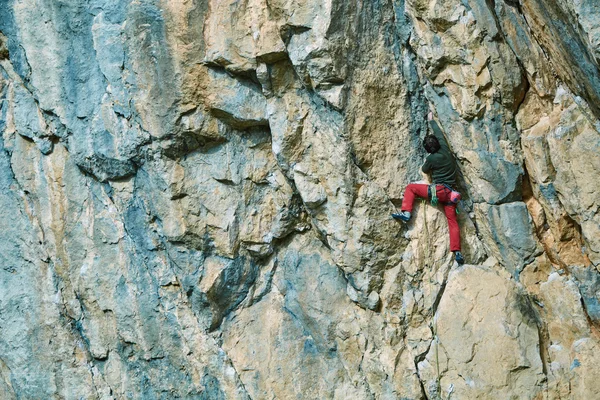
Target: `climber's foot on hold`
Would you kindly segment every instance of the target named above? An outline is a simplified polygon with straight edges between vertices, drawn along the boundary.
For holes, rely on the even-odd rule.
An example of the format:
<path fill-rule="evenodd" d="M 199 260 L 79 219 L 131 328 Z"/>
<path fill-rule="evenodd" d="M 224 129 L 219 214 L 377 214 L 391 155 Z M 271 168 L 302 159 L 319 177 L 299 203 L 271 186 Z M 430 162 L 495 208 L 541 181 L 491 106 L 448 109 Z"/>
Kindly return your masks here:
<path fill-rule="evenodd" d="M 463 265 L 465 262 L 464 258 L 460 251 L 455 251 L 455 258 L 456 262 L 460 265 Z"/>
<path fill-rule="evenodd" d="M 406 211 L 401 211 L 398 213 L 392 213 L 391 215 L 394 219 L 404 221 L 402 222 L 407 222 L 410 220 L 411 214 L 410 212 Z"/>

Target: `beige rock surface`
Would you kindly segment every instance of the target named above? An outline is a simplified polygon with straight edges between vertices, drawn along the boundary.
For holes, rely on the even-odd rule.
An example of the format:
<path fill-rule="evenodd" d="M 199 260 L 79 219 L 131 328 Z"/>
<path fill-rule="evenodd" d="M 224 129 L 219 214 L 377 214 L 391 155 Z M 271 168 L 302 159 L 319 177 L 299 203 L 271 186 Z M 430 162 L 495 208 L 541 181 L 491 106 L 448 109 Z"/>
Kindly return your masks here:
<path fill-rule="evenodd" d="M 297 0 L 60 1 L 56 2 L 6 0 L 0 10 L 0 394 L 1 399 L 593 399 L 598 394 L 600 342 L 600 199 L 597 178 L 600 172 L 600 9 L 594 0 L 541 1 L 423 0 L 360 2 Z M 422 139 L 430 130 L 428 114 L 438 123 L 458 163 L 457 186 L 463 197 L 458 216 L 466 265 L 458 267 L 449 251 L 448 228 L 442 209 L 417 201 L 410 223 L 402 224 L 389 217 L 400 205 L 406 183 L 421 179 Z"/>
<path fill-rule="evenodd" d="M 465 266 L 451 271 L 433 323 L 436 336 L 425 358 L 418 364 L 429 398 L 464 398 L 473 399 L 496 398 L 500 399 L 523 398 L 534 398 L 541 393 L 544 379 L 543 364 L 539 354 L 539 347 L 530 345 L 538 340 L 538 316 L 526 294 L 519 290 L 508 274 L 495 272 L 494 268 Z"/>

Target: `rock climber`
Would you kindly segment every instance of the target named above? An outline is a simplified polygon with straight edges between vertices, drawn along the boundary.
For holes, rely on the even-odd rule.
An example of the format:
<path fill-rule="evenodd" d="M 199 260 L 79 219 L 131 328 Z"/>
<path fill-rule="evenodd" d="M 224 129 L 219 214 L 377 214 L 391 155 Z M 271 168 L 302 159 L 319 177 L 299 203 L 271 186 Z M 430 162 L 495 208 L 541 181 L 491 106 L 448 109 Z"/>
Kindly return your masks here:
<path fill-rule="evenodd" d="M 411 183 L 406 187 L 400 213 L 392 213 L 393 218 L 407 223 L 410 219 L 415 197 L 431 199 L 434 186 L 439 203 L 443 206 L 447 218 L 450 240 L 450 250 L 455 254 L 455 259 L 459 265 L 464 264 L 464 258 L 461 253 L 460 234 L 456 211 L 458 193 L 453 189 L 456 184 L 456 166 L 454 158 L 437 123 L 432 118 L 430 113 L 429 120 L 431 128 L 434 134 L 430 134 L 425 137 L 423 143 L 425 150 L 429 153 L 422 167 L 422 171 L 427 174 L 431 174 L 432 185 L 416 183 Z"/>

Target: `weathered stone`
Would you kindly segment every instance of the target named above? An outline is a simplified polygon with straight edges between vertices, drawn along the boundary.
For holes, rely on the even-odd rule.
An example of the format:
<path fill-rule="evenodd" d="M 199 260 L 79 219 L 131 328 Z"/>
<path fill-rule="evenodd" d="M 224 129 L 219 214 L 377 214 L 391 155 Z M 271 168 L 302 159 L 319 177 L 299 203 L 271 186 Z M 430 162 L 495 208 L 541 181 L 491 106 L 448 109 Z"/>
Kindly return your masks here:
<path fill-rule="evenodd" d="M 532 261 L 541 251 L 533 233 L 530 216 L 525 204 L 521 202 L 516 202 L 493 206 L 479 203 L 475 208 L 483 238 L 483 242 L 488 252 L 503 264 L 517 278 L 524 265 Z"/>
<path fill-rule="evenodd" d="M 528 26 L 526 18 L 520 13 L 518 7 L 514 4 L 506 2 L 495 2 L 495 9 L 498 22 L 502 28 L 502 32 L 507 42 L 523 66 L 527 75 L 529 83 L 536 93 L 541 97 L 553 96 L 554 90 L 554 81 L 552 75 L 552 69 L 547 61 L 542 49 L 532 35 L 530 27 Z M 539 112 L 530 116 L 540 115 Z"/>
<path fill-rule="evenodd" d="M 598 341 L 593 335 L 588 322 L 588 318 L 582 304 L 582 298 L 574 280 L 555 272 L 551 274 L 546 281 L 540 285 L 540 303 L 543 307 L 542 314 L 547 323 L 547 351 L 549 383 L 549 388 L 559 397 L 575 392 L 584 397 L 588 390 L 593 390 L 594 386 L 589 381 L 584 387 L 583 380 L 597 375 L 596 370 L 591 370 L 595 362 L 589 358 L 589 351 L 597 346 Z M 569 320 L 564 320 L 556 316 L 570 314 Z M 573 380 L 578 380 L 577 389 L 573 390 Z M 577 370 L 581 365 L 582 369 Z"/>
<path fill-rule="evenodd" d="M 348 399 L 499 398 L 593 398 L 598 391 L 597 352 L 600 215 L 596 177 L 600 171 L 598 103 L 600 44 L 597 1 L 585 0 L 540 1 L 428 0 L 361 2 L 299 0 L 123 1 L 24 1 L 3 0 L 0 21 L 0 399 L 295 398 Z M 419 200 L 407 225 L 389 216 L 400 205 L 406 184 L 421 178 L 420 168 L 426 156 L 421 140 L 438 125 L 458 163 L 457 187 L 464 198 L 458 215 L 465 266 L 458 267 L 449 249 L 447 221 L 441 209 Z"/>
<path fill-rule="evenodd" d="M 241 371 L 244 384 L 252 398 L 276 397 L 281 398 L 321 396 L 325 398 L 369 398 L 369 391 L 364 378 L 357 381 L 349 373 L 356 365 L 344 365 L 350 361 L 346 344 L 351 338 L 338 338 L 334 333 L 338 323 L 352 323 L 352 306 L 344 292 L 345 282 L 340 272 L 322 251 L 305 254 L 302 248 L 309 244 L 308 238 L 297 238 L 283 254 L 278 254 L 280 261 L 273 278 L 274 289 L 258 303 L 236 313 L 225 325 L 224 349 L 231 355 L 236 368 Z M 309 380 L 298 380 L 297 376 L 311 375 Z M 269 316 L 266 320 L 261 319 L 263 315 Z"/>
<path fill-rule="evenodd" d="M 579 266 L 572 266 L 571 269 L 575 278 L 577 279 L 577 284 L 581 294 L 586 313 L 592 322 L 597 324 L 600 320 L 600 275 L 596 269 L 592 268 L 586 268 Z"/>
<path fill-rule="evenodd" d="M 595 396 L 600 389 L 597 356 L 600 350 L 600 347 L 597 341 L 590 338 L 585 338 L 578 341 L 573 344 L 573 361 L 570 368 L 573 376 L 571 380 L 572 384 L 570 391 L 576 398 L 586 398 Z"/>
<path fill-rule="evenodd" d="M 600 99 L 600 72 L 595 45 L 589 45 L 589 35 L 595 36 L 598 30 L 596 18 L 598 14 L 597 7 L 592 6 L 590 0 L 572 2 L 562 1 L 549 5 L 539 0 L 525 0 L 522 5 L 521 9 L 535 37 L 548 56 L 560 78 L 569 86 L 571 90 L 586 99 L 596 118 L 600 118 L 600 110 L 598 106 Z M 585 17 L 580 14 L 583 9 L 587 11 Z M 582 29 L 579 28 L 581 21 L 586 26 Z"/>
<path fill-rule="evenodd" d="M 254 126 L 267 125 L 266 112 L 267 104 L 265 99 L 257 85 L 250 81 L 241 81 L 230 76 L 223 72 L 214 70 L 209 68 L 207 72 L 207 77 L 208 81 L 206 90 L 209 95 L 206 101 L 212 113 L 216 116 L 222 119 L 227 123 L 237 129 L 244 129 Z"/>
<path fill-rule="evenodd" d="M 533 398 L 543 391 L 541 384 L 544 378 L 543 366 L 538 347 L 538 317 L 529 299 L 517 288 L 508 275 L 501 275 L 489 269 L 475 266 L 465 266 L 451 272 L 434 323 L 436 335 L 424 360 L 417 364 L 429 398 L 437 396 L 463 398 L 511 398 L 518 397 Z M 462 343 L 457 348 L 454 343 Z"/>
<path fill-rule="evenodd" d="M 7 40 L 5 36 L 0 33 L 0 60 L 7 59 L 9 58 L 9 52 L 7 44 Z"/>
<path fill-rule="evenodd" d="M 526 117 L 534 110 L 538 109 L 538 104 L 545 102 L 535 97 L 526 103 L 520 112 L 518 120 L 524 129 L 523 147 L 535 197 L 539 199 L 550 218 L 549 223 L 557 242 L 561 240 L 567 241 L 575 235 L 565 230 L 565 224 L 556 224 L 567 217 L 581 226 L 581 234 L 587 245 L 586 253 L 594 263 L 598 264 L 599 244 L 598 239 L 600 210 L 597 198 L 595 183 L 589 181 L 588 177 L 599 173 L 600 167 L 596 150 L 600 144 L 600 130 L 589 108 L 582 104 L 578 104 L 572 93 L 563 87 L 559 87 L 552 105 L 548 104 L 544 105 L 545 113 L 536 118 Z"/>

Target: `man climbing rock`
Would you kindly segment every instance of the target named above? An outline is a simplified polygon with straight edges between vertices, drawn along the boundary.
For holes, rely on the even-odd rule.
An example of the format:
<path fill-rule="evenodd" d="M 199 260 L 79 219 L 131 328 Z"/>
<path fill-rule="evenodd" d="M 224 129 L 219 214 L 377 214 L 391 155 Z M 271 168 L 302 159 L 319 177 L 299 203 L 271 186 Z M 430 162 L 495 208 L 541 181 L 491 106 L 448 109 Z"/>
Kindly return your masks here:
<path fill-rule="evenodd" d="M 433 133 L 425 137 L 423 143 L 424 148 L 429 154 L 421 170 L 427 174 L 431 174 L 432 185 L 412 183 L 406 187 L 400 213 L 391 214 L 393 218 L 406 222 L 410 220 L 415 197 L 432 199 L 433 204 L 439 201 L 443 208 L 448 222 L 450 241 L 450 250 L 454 252 L 457 264 L 464 264 L 464 258 L 460 251 L 460 233 L 456 215 L 457 199 L 457 192 L 452 189 L 455 185 L 456 166 L 454 158 L 437 123 L 432 120 L 430 115 L 430 122 Z M 435 192 L 435 196 L 431 195 Z"/>

